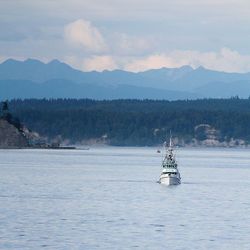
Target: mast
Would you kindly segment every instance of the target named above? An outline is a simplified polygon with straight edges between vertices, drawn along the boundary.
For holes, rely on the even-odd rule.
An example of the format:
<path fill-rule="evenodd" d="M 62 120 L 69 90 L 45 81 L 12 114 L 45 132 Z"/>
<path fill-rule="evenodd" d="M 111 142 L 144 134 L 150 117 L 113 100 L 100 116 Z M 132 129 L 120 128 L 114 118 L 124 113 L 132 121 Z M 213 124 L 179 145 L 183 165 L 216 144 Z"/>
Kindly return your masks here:
<path fill-rule="evenodd" d="M 172 138 L 171 129 L 170 132 L 170 139 L 169 146 L 171 150 L 172 148 Z"/>
<path fill-rule="evenodd" d="M 173 152 L 173 148 L 172 135 L 170 130 L 169 146 L 168 144 L 168 147 L 166 142 L 164 143 L 165 149 L 165 154 L 162 164 L 163 167 L 167 167 L 168 169 L 168 167 L 175 168 L 177 167 L 177 162 L 176 164 L 175 156 Z"/>

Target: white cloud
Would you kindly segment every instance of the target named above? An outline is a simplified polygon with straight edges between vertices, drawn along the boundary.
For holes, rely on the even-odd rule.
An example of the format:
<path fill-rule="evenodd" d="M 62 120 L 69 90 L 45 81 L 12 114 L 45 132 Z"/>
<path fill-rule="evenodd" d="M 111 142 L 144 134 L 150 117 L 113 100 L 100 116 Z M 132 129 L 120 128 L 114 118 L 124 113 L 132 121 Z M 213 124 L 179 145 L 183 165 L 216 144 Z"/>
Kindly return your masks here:
<path fill-rule="evenodd" d="M 86 59 L 83 62 L 83 67 L 82 65 L 83 70 L 88 71 L 90 71 L 97 70 L 95 71 L 111 70 L 117 69 L 118 67 L 116 63 L 112 57 L 110 56 L 93 56 L 93 57 Z"/>
<path fill-rule="evenodd" d="M 80 56 L 64 57 L 64 61 L 68 63 L 74 67 L 84 71 L 91 71 L 95 70 L 98 71 L 120 69 L 128 71 L 137 72 L 153 69 L 157 69 L 165 67 L 168 68 L 177 68 L 185 65 L 189 65 L 195 68 L 202 66 L 208 69 L 229 72 L 250 72 L 250 55 L 242 55 L 236 51 L 227 48 L 223 48 L 217 52 L 203 52 L 192 50 L 178 50 L 167 53 L 157 54 L 157 53 L 141 57 L 134 55 L 135 56 L 107 55 L 94 55 L 85 59 Z"/>
<path fill-rule="evenodd" d="M 151 69 L 155 69 L 165 67 L 170 68 L 179 67 L 185 65 L 189 65 L 195 67 L 203 66 L 209 69 L 228 72 L 245 72 L 250 71 L 250 55 L 242 55 L 237 52 L 232 50 L 228 48 L 223 48 L 218 52 L 202 52 L 191 50 L 182 51 L 178 50 L 171 52 L 167 54 L 157 54 L 151 55 L 141 58 L 135 58 L 123 66 L 125 70 L 136 72 Z"/>
<path fill-rule="evenodd" d="M 154 54 L 156 55 L 152 55 L 142 58 L 138 59 L 134 59 L 126 65 L 124 66 L 125 70 L 130 71 L 136 72 L 143 71 L 151 69 L 156 69 L 164 67 L 170 68 L 173 67 L 178 67 L 179 65 L 179 63 L 174 60 L 170 57 L 166 55 L 162 54 Z"/>
<path fill-rule="evenodd" d="M 102 35 L 99 30 L 95 27 L 88 21 L 81 19 L 78 20 L 73 22 L 67 25 L 64 30 L 64 35 L 67 41 L 68 41 L 72 44 L 79 47 L 91 52 L 101 52 L 106 50 L 107 48 L 106 44 Z"/>

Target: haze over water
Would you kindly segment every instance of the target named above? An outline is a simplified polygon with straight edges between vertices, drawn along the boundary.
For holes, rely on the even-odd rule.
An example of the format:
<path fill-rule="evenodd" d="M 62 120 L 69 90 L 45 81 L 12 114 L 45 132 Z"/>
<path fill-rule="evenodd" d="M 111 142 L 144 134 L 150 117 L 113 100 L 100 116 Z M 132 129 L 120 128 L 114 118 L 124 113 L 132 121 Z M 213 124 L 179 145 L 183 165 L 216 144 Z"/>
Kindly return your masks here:
<path fill-rule="evenodd" d="M 135 249 L 250 249 L 249 233 L 250 229 L 250 203 L 249 199 L 250 187 L 250 157 L 249 150 L 229 149 L 177 149 L 177 158 L 182 179 L 182 184 L 178 186 L 166 187 L 156 183 L 161 171 L 161 155 L 156 153 L 156 148 L 122 148 L 109 147 L 105 148 L 94 148 L 87 151 L 81 150 L 0 150 L 0 249 Z"/>

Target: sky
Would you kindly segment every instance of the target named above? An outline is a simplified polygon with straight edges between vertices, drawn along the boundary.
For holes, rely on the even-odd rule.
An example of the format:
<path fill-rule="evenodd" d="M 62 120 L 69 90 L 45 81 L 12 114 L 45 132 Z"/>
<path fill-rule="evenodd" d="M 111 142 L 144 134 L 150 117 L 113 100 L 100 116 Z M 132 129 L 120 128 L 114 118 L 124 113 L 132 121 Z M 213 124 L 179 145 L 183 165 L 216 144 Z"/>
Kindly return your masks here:
<path fill-rule="evenodd" d="M 209 69 L 228 72 L 250 72 L 250 0 L 245 0 L 0 0 L 0 63 L 9 58 L 20 60 L 34 58 L 46 62 L 57 59 L 83 71 L 98 71 L 120 69 L 135 72 L 164 67 L 171 68 L 189 65 L 195 68 L 201 66 Z"/>

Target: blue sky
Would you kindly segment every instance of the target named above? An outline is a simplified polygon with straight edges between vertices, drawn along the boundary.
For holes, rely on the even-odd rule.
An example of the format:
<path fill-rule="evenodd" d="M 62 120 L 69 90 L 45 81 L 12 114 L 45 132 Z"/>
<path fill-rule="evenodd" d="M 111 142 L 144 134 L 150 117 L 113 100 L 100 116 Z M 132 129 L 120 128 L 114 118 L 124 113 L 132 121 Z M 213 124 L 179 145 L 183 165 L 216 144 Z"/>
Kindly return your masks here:
<path fill-rule="evenodd" d="M 250 2 L 245 0 L 178 0 L 174 1 L 162 0 L 66 0 L 0 0 L 0 60 L 3 61 L 8 58 L 14 58 L 22 60 L 29 58 L 35 58 L 47 62 L 56 58 L 82 70 L 88 71 L 93 70 L 116 69 L 116 68 L 133 71 L 143 71 L 151 68 L 172 67 L 177 67 L 188 64 L 194 67 L 202 66 L 212 69 L 230 72 L 245 72 L 250 71 Z"/>

